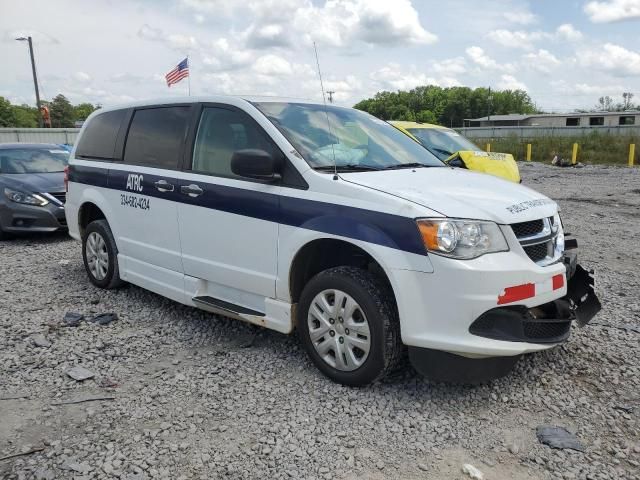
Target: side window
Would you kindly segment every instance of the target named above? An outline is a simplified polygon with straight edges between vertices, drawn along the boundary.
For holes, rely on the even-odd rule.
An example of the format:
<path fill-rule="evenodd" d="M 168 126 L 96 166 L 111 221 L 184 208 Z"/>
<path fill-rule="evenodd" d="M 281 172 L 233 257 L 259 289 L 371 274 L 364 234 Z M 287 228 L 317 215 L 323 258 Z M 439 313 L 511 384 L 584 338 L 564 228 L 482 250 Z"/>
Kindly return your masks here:
<path fill-rule="evenodd" d="M 113 160 L 117 137 L 119 130 L 128 110 L 116 110 L 98 114 L 92 118 L 86 126 L 77 146 L 75 155 L 78 157 L 83 157 L 107 160 Z"/>
<path fill-rule="evenodd" d="M 241 178 L 231 172 L 231 157 L 236 150 L 249 149 L 259 149 L 267 151 L 273 155 L 277 154 L 276 148 L 250 117 L 244 113 L 220 108 L 208 107 L 203 110 L 195 142 L 192 166 L 193 171 L 219 176 Z"/>
<path fill-rule="evenodd" d="M 126 141 L 124 157 L 124 163 L 134 164 L 167 169 L 177 169 L 180 163 L 180 157 L 189 122 L 190 106 L 176 106 L 174 107 L 162 107 L 136 110 L 133 116 Z"/>

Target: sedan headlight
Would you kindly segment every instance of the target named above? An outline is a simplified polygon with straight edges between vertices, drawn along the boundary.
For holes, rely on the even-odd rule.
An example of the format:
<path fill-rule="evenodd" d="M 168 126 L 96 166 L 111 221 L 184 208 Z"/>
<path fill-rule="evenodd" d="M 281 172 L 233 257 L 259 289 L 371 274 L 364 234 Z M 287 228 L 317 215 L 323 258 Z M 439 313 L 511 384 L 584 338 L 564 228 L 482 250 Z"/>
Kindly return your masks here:
<path fill-rule="evenodd" d="M 11 201 L 18 203 L 23 204 L 38 206 L 46 206 L 49 202 L 47 199 L 35 193 L 32 194 L 15 190 L 9 188 L 5 188 L 4 193 L 5 197 Z"/>
<path fill-rule="evenodd" d="M 416 221 L 426 249 L 430 252 L 448 257 L 460 259 L 472 259 L 488 253 L 500 252 L 509 250 L 506 240 L 497 224 L 492 222 L 444 218 L 446 219 L 421 219 Z"/>

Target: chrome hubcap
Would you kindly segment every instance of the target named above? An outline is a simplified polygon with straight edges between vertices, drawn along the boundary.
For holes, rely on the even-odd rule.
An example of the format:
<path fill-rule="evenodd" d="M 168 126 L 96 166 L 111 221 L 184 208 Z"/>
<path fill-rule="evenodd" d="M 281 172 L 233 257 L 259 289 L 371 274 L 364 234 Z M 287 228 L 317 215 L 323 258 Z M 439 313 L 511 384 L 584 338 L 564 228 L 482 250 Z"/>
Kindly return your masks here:
<path fill-rule="evenodd" d="M 308 327 L 311 341 L 316 351 L 325 362 L 334 368 L 343 371 L 352 371 L 362 366 L 368 356 L 371 344 L 369 324 L 363 311 L 357 302 L 349 295 L 339 290 L 330 289 L 320 292 L 311 303 L 308 315 Z"/>
<path fill-rule="evenodd" d="M 109 265 L 108 253 L 106 243 L 101 235 L 96 232 L 91 232 L 87 238 L 85 250 L 88 267 L 92 275 L 98 280 L 102 280 L 106 277 Z"/>

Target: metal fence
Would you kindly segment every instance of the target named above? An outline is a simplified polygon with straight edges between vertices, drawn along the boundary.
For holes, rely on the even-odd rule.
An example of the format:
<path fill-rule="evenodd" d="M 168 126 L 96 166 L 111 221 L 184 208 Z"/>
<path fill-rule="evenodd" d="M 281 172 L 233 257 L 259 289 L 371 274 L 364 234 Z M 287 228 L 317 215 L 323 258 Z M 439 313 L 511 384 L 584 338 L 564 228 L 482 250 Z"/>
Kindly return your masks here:
<path fill-rule="evenodd" d="M 77 138 L 80 128 L 0 128 L 0 143 L 43 143 L 66 144 L 73 144 Z"/>
<path fill-rule="evenodd" d="M 632 125 L 625 125 L 623 126 L 596 126 L 574 127 L 555 127 L 533 126 L 509 127 L 471 127 L 457 128 L 456 130 L 466 137 L 478 139 L 501 138 L 514 136 L 518 138 L 555 137 L 579 137 L 591 134 L 595 132 L 605 135 L 628 136 L 640 136 L 640 126 Z"/>

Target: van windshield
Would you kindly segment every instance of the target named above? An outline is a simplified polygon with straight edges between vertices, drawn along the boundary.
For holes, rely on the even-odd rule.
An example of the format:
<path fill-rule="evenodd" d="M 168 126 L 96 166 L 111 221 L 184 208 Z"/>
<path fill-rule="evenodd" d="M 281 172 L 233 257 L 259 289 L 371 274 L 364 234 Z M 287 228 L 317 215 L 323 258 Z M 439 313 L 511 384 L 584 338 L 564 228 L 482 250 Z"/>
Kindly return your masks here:
<path fill-rule="evenodd" d="M 359 110 L 340 107 L 298 103 L 272 102 L 259 102 L 254 104 L 279 130 L 313 168 L 320 170 L 331 170 L 335 165 L 338 170 L 376 170 L 411 167 L 440 167 L 445 165 L 433 155 L 407 136 L 385 122 Z"/>
<path fill-rule="evenodd" d="M 406 130 L 417 138 L 421 144 L 431 151 L 441 159 L 445 159 L 449 157 L 453 154 L 459 151 L 477 151 L 481 149 L 465 137 L 453 130 L 434 128 L 410 128 Z"/>

